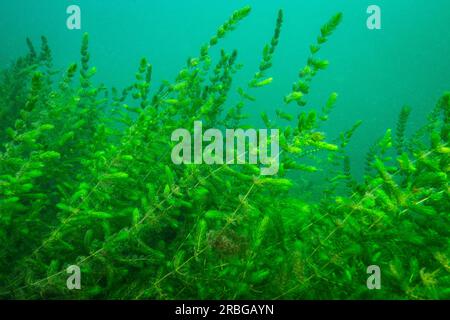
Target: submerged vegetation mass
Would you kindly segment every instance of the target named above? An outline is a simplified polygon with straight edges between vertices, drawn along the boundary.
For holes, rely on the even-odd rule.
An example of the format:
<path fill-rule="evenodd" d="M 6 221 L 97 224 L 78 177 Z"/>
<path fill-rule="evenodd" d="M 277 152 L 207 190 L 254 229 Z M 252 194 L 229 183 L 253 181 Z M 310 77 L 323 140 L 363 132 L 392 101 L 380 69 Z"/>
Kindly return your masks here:
<path fill-rule="evenodd" d="M 83 35 L 81 47 L 81 61 L 60 72 L 52 65 L 52 52 L 44 36 L 39 50 L 27 39 L 28 53 L 1 72 L 0 87 L 0 298 L 31 299 L 90 299 L 382 299 L 441 299 L 450 297 L 449 213 L 450 93 L 445 93 L 430 114 L 426 125 L 410 136 L 406 136 L 410 108 L 406 107 L 401 111 L 396 129 L 384 132 L 366 156 L 366 170 L 362 182 L 352 177 L 346 148 L 361 121 L 331 142 L 321 130 L 322 124 L 328 120 L 338 96 L 332 92 L 321 110 L 306 109 L 310 84 L 318 72 L 327 68 L 329 62 L 319 57 L 320 50 L 341 22 L 342 14 L 334 15 L 321 29 L 304 67 L 300 69 L 298 79 L 281 99 L 276 120 L 261 114 L 266 127 L 280 129 L 280 170 L 275 177 L 260 176 L 258 165 L 174 165 L 170 159 L 172 131 L 177 128 L 192 128 L 194 121 L 202 121 L 205 128 L 223 128 L 246 127 L 244 107 L 254 100 L 253 93 L 272 83 L 270 71 L 283 25 L 283 12 L 279 11 L 273 36 L 264 48 L 258 70 L 245 85 L 233 83 L 233 76 L 240 68 L 237 51 L 212 51 L 251 11 L 246 7 L 235 12 L 201 48 L 198 56 L 189 59 L 174 81 L 152 87 L 152 65 L 144 58 L 138 66 L 134 83 L 122 90 L 108 88 L 94 83 L 95 68 L 91 65 L 88 34 Z M 319 200 L 301 197 L 304 187 L 296 177 L 305 172 L 310 175 L 319 170 L 328 172 Z M 382 273 L 382 290 L 367 290 L 368 265 L 379 265 Z M 81 268 L 82 290 L 68 290 L 66 267 L 76 265 Z M 228 98 L 237 89 L 237 98 Z"/>

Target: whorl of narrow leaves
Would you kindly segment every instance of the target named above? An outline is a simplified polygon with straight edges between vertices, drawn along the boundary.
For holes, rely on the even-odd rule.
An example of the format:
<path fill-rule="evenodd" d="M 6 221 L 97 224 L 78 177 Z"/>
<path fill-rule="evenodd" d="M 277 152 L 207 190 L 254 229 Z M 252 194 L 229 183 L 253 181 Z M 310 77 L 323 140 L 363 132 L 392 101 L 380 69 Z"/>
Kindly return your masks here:
<path fill-rule="evenodd" d="M 82 41 L 80 53 L 81 53 L 82 70 L 86 73 L 89 68 L 89 62 L 90 58 L 88 50 L 89 48 L 89 35 L 88 33 L 84 33 L 82 37 Z"/>
<path fill-rule="evenodd" d="M 25 110 L 29 112 L 34 108 L 38 100 L 39 95 L 42 87 L 42 80 L 43 76 L 41 72 L 35 72 L 32 78 L 31 85 L 31 89 L 30 93 L 29 98 L 25 106 Z"/>
<path fill-rule="evenodd" d="M 407 123 L 411 112 L 411 108 L 407 106 L 403 106 L 401 110 L 397 121 L 396 130 L 396 140 L 395 144 L 397 151 L 398 155 L 402 154 L 404 150 L 405 138 L 405 132 Z"/>
<path fill-rule="evenodd" d="M 52 56 L 50 47 L 49 47 L 47 38 L 44 36 L 42 36 L 41 39 L 41 51 L 39 57 L 39 58 L 41 61 L 45 61 L 47 66 L 50 67 L 51 67 Z"/>
<path fill-rule="evenodd" d="M 340 134 L 342 135 L 340 137 L 341 141 L 341 147 L 344 148 L 350 141 L 357 129 L 361 126 L 362 122 L 361 120 L 357 121 L 356 121 L 354 125 L 348 130 Z"/>
<path fill-rule="evenodd" d="M 272 60 L 277 46 L 279 42 L 279 39 L 283 22 L 283 11 L 279 10 L 274 33 L 270 43 L 265 46 L 263 50 L 263 58 L 259 66 L 259 71 L 255 74 L 253 78 L 248 85 L 251 87 L 261 87 L 267 85 L 271 83 L 273 79 L 271 78 L 262 79 L 266 77 L 265 73 L 272 65 Z"/>
<path fill-rule="evenodd" d="M 90 81 L 89 67 L 90 55 L 88 50 L 89 48 L 89 35 L 88 33 L 84 33 L 82 38 L 81 53 L 81 59 L 80 78 L 80 82 L 83 89 L 87 89 L 91 86 Z"/>
<path fill-rule="evenodd" d="M 321 35 L 319 40 L 318 38 L 318 43 L 320 43 L 331 35 L 339 25 L 342 21 L 342 17 L 343 17 L 342 13 L 339 13 L 335 15 L 321 28 Z"/>
<path fill-rule="evenodd" d="M 137 81 L 132 88 L 135 91 L 132 93 L 132 97 L 137 100 L 140 100 L 140 108 L 145 109 L 149 104 L 150 106 L 150 102 L 148 99 L 148 95 L 149 95 L 153 69 L 152 65 L 148 62 L 146 58 L 142 58 L 140 62 L 139 69 L 135 77 Z M 127 94 L 126 90 L 124 93 Z"/>
<path fill-rule="evenodd" d="M 251 6 L 247 6 L 243 8 L 234 12 L 230 18 L 223 24 L 219 27 L 215 35 L 210 39 L 209 44 L 202 47 L 201 53 L 201 57 L 206 56 L 210 47 L 217 45 L 218 41 L 226 36 L 226 34 L 233 30 L 240 21 L 244 19 L 250 14 L 251 10 Z"/>
<path fill-rule="evenodd" d="M 336 92 L 332 92 L 334 93 L 331 93 L 325 105 L 322 109 L 322 113 L 320 116 L 320 120 L 323 121 L 327 121 L 329 116 L 329 115 L 334 107 L 338 98 L 338 94 Z"/>
<path fill-rule="evenodd" d="M 285 96 L 284 101 L 287 105 L 292 102 L 296 102 L 298 106 L 305 106 L 307 102 L 304 98 L 309 93 L 310 83 L 318 71 L 326 69 L 329 65 L 329 61 L 316 58 L 316 54 L 320 51 L 322 45 L 326 42 L 328 37 L 334 32 L 342 20 L 342 14 L 340 13 L 331 18 L 321 29 L 321 34 L 317 38 L 317 42 L 310 46 L 310 50 L 311 56 L 308 58 L 306 66 L 299 72 L 299 80 L 293 84 L 292 92 Z"/>
<path fill-rule="evenodd" d="M 34 62 L 37 57 L 36 51 L 32 42 L 30 38 L 26 38 L 26 41 L 29 53 L 28 54 L 29 58 L 31 62 Z"/>

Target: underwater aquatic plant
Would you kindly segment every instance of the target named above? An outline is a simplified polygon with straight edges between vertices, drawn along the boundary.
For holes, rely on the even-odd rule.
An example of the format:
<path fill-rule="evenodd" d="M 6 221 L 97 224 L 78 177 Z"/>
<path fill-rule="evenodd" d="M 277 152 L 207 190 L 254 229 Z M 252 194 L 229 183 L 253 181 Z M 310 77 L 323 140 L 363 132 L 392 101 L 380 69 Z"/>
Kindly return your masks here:
<path fill-rule="evenodd" d="M 70 65 L 60 79 L 56 78 L 47 41 L 43 39 L 41 53 L 37 54 L 31 41 L 27 41 L 29 53 L 4 71 L 0 84 L 1 137 L 0 174 L 0 296 L 7 298 L 124 298 L 189 299 L 250 298 L 444 298 L 449 296 L 449 145 L 450 94 L 444 94 L 429 118 L 429 123 L 408 142 L 405 137 L 406 111 L 400 118 L 395 143 L 389 129 L 373 148 L 367 164 L 369 169 L 362 184 L 352 179 L 345 149 L 361 122 L 357 123 L 332 144 L 319 127 L 328 120 L 338 95 L 333 92 L 321 111 L 300 111 L 294 115 L 283 109 L 277 111 L 278 119 L 290 121 L 291 125 L 283 126 L 263 113 L 262 118 L 267 128 L 279 129 L 282 153 L 278 175 L 263 178 L 257 165 L 206 164 L 178 166 L 171 161 L 171 134 L 175 128 L 191 128 L 196 121 L 202 121 L 204 128 L 245 126 L 242 110 L 247 102 L 254 100 L 250 93 L 269 85 L 274 80 L 268 74 L 283 25 L 283 12 L 279 11 L 272 40 L 264 48 L 259 70 L 244 86 L 238 86 L 239 102 L 230 101 L 234 74 L 239 70 L 237 51 L 221 51 L 216 63 L 209 52 L 250 13 L 250 7 L 236 11 L 201 49 L 198 57 L 190 58 L 173 82 L 165 82 L 152 93 L 152 65 L 144 58 L 140 61 L 134 83 L 122 90 L 110 90 L 94 83 L 95 67 L 91 67 L 88 34 L 82 37 L 81 63 Z M 329 63 L 316 56 L 343 18 L 338 13 L 325 24 L 310 51 L 311 55 L 283 102 L 305 106 L 310 84 L 317 72 L 326 68 Z M 295 171 L 316 172 L 321 164 L 302 161 L 318 150 L 326 152 L 330 163 L 335 169 L 321 201 L 299 199 Z M 367 291 L 365 268 L 372 263 L 386 269 L 382 292 Z M 83 290 L 68 290 L 66 268 L 70 265 L 81 266 Z M 344 180 L 345 192 L 339 187 Z"/>

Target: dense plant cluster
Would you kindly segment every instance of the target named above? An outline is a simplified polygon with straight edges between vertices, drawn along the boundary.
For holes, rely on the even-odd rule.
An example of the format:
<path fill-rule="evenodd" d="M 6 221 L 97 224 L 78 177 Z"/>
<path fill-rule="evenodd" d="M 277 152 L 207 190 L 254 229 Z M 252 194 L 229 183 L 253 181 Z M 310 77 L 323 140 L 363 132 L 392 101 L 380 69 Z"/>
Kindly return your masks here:
<path fill-rule="evenodd" d="M 204 128 L 246 127 L 243 109 L 253 99 L 252 92 L 268 85 L 274 80 L 269 75 L 283 23 L 283 12 L 279 12 L 272 40 L 264 47 L 259 69 L 244 87 L 232 82 L 240 68 L 237 51 L 221 50 L 216 62 L 211 52 L 251 11 L 246 7 L 235 12 L 201 49 L 198 57 L 190 58 L 174 81 L 152 88 L 152 67 L 145 58 L 139 64 L 134 83 L 122 90 L 109 89 L 92 81 L 97 70 L 90 63 L 88 34 L 83 35 L 80 64 L 71 64 L 62 75 L 53 68 L 51 51 L 44 37 L 39 53 L 28 39 L 29 53 L 1 73 L 0 86 L 0 296 L 5 298 L 214 299 L 260 298 L 275 299 L 381 298 L 420 299 L 450 298 L 449 231 L 449 171 L 450 93 L 445 94 L 430 114 L 427 125 L 410 138 L 404 135 L 410 108 L 402 109 L 396 130 L 388 130 L 373 146 L 367 156 L 367 169 L 362 183 L 350 175 L 350 162 L 345 150 L 360 121 L 331 143 L 319 128 L 329 117 L 337 98 L 332 92 L 321 110 L 305 111 L 310 84 L 316 74 L 328 66 L 328 62 L 318 57 L 321 48 L 340 23 L 343 15 L 337 14 L 324 25 L 314 44 L 310 46 L 310 56 L 292 87 L 280 101 L 285 106 L 277 110 L 278 120 L 261 114 L 266 127 L 280 129 L 280 169 L 276 177 L 262 176 L 257 165 L 174 165 L 171 160 L 171 132 L 177 128 L 192 128 L 195 120 L 202 120 Z M 296 172 L 314 172 L 327 169 L 329 173 L 320 201 L 303 199 Z M 379 264 L 382 271 L 382 290 L 368 291 L 366 267 Z M 68 290 L 66 267 L 77 264 L 82 270 L 82 290 Z M 228 98 L 237 87 L 238 99 Z M 312 162 L 320 157 L 321 165 Z"/>

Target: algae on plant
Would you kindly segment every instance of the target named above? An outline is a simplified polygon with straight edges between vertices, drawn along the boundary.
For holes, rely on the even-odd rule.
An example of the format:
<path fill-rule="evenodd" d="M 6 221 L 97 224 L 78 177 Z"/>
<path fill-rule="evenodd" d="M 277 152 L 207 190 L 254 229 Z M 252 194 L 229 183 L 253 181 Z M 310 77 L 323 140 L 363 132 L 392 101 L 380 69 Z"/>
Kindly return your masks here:
<path fill-rule="evenodd" d="M 333 92 L 320 110 L 304 109 L 312 80 L 318 72 L 327 68 L 329 62 L 317 55 L 341 22 L 342 14 L 335 15 L 323 26 L 314 44 L 310 46 L 310 57 L 300 71 L 298 79 L 280 100 L 285 104 L 277 110 L 277 120 L 261 114 L 265 127 L 280 130 L 280 171 L 273 177 L 261 177 L 258 165 L 207 164 L 177 165 L 171 161 L 171 133 L 178 128 L 192 129 L 195 121 L 202 121 L 205 128 L 247 126 L 242 108 L 253 99 L 253 90 L 263 90 L 275 80 L 269 73 L 283 25 L 283 12 L 279 10 L 273 36 L 263 50 L 263 57 L 256 74 L 238 88 L 238 102 L 230 98 L 235 88 L 233 75 L 240 70 L 238 51 L 220 51 L 216 62 L 211 52 L 250 12 L 250 6 L 233 13 L 201 49 L 198 57 L 190 58 L 173 82 L 163 82 L 159 87 L 152 83 L 152 66 L 144 57 L 138 64 L 134 83 L 121 90 L 94 84 L 96 71 L 89 53 L 89 37 L 86 33 L 82 39 L 80 63 L 71 64 L 61 76 L 55 72 L 47 39 L 43 37 L 40 54 L 28 39 L 29 53 L 3 71 L 0 82 L 0 298 L 21 299 L 335 299 L 442 299 L 450 297 L 449 236 L 449 171 L 450 93 L 445 93 L 431 113 L 428 123 L 409 139 L 405 131 L 410 109 L 402 109 L 394 135 L 390 129 L 370 148 L 363 182 L 353 178 L 346 147 L 362 122 L 357 122 L 335 140 L 328 139 L 321 126 L 329 119 L 338 96 Z M 321 199 L 305 199 L 296 172 L 315 172 L 320 170 L 328 172 Z M 369 291 L 366 286 L 366 267 L 378 264 L 383 271 L 382 291 Z M 81 267 L 83 290 L 67 290 L 67 269 L 71 264 Z"/>

